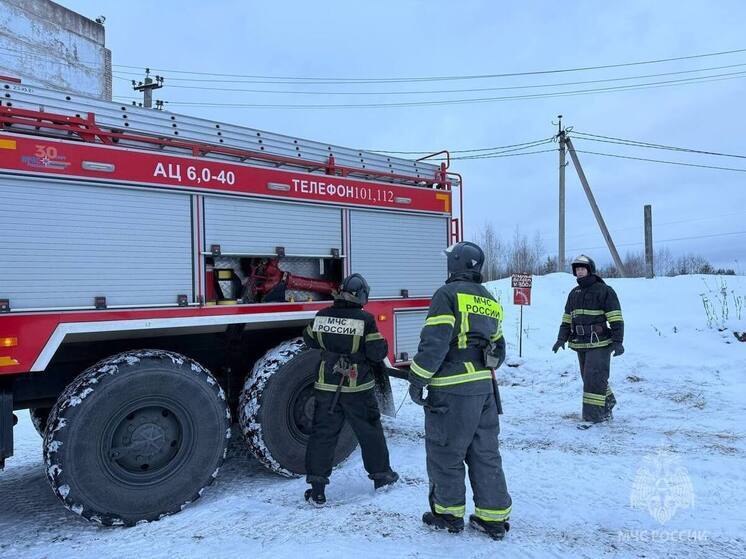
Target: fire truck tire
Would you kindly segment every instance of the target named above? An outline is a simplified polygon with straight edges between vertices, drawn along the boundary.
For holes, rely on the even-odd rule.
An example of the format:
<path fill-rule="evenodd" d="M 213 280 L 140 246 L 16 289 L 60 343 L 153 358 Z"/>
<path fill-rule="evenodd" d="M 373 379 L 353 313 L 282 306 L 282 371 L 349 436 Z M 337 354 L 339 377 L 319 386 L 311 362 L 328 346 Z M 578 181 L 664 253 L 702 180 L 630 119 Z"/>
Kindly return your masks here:
<path fill-rule="evenodd" d="M 38 434 L 43 438 L 49 414 L 50 414 L 51 408 L 29 408 L 29 414 L 33 425 Z"/>
<path fill-rule="evenodd" d="M 246 381 L 239 400 L 239 423 L 249 447 L 256 458 L 271 471 L 287 477 L 294 477 L 305 473 L 305 453 L 312 422 L 315 405 L 313 385 L 318 372 L 318 354 L 308 350 L 300 337 L 283 343 L 269 351 L 256 362 Z M 337 443 L 334 464 L 338 465 L 350 455 L 357 446 L 357 440 L 349 425 L 345 424 Z"/>
<path fill-rule="evenodd" d="M 156 520 L 179 511 L 202 495 L 204 489 L 213 482 L 225 457 L 231 424 L 230 414 L 223 391 L 209 371 L 195 361 L 176 353 L 157 350 L 137 350 L 125 352 L 103 360 L 83 372 L 64 390 L 50 413 L 44 440 L 44 457 L 47 476 L 55 493 L 69 510 L 89 520 L 105 525 L 133 525 L 140 522 Z"/>

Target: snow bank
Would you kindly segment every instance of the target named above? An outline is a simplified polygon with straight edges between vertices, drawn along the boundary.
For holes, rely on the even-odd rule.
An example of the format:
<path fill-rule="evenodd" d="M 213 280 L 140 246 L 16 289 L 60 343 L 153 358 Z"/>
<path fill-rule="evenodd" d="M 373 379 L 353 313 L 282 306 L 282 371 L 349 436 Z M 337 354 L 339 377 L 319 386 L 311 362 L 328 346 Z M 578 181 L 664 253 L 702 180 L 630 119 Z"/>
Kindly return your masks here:
<path fill-rule="evenodd" d="M 491 283 L 489 287 L 503 300 L 510 366 L 499 369 L 503 407 L 500 441 L 508 484 L 514 500 L 513 527 L 506 541 L 495 543 L 468 530 L 457 536 L 430 532 L 421 525 L 420 517 L 427 507 L 428 486 L 424 458 L 422 410 L 406 400 L 397 418 L 385 422 L 393 466 L 403 477 L 399 485 L 383 495 L 374 495 L 357 452 L 334 472 L 327 494 L 332 506 L 318 510 L 307 507 L 302 498 L 305 482 L 272 475 L 250 457 L 240 437 L 234 437 L 221 475 L 197 504 L 161 521 L 124 530 L 99 529 L 66 513 L 46 484 L 40 458 L 40 441 L 25 413 L 16 429 L 16 453 L 0 477 L 0 502 L 5 503 L 0 522 L 0 557 L 71 556 L 90 558 L 134 556 L 146 549 L 149 557 L 327 557 L 495 557 L 694 557 L 746 557 L 746 433 L 743 426 L 746 409 L 746 343 L 738 342 L 732 332 L 745 330 L 743 314 L 739 319 L 733 297 L 746 296 L 746 278 L 726 277 L 729 313 L 709 322 L 701 294 L 716 304 L 722 283 L 712 276 L 608 280 L 619 295 L 626 324 L 625 354 L 612 360 L 611 383 L 619 401 L 613 422 L 578 431 L 582 388 L 573 351 L 551 353 L 568 291 L 576 284 L 568 273 L 534 278 L 533 306 L 524 309 L 524 358 L 517 357 L 517 308 L 513 305 L 509 279 Z M 406 397 L 406 384 L 393 380 L 397 404 Z M 466 511 L 473 510 L 469 491 Z"/>

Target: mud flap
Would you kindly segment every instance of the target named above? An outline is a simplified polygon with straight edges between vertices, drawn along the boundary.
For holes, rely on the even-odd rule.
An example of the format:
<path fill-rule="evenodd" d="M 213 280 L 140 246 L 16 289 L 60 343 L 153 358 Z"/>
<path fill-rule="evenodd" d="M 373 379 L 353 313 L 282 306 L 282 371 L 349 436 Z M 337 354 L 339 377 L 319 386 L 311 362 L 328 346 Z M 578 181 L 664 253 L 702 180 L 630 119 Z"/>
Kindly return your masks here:
<path fill-rule="evenodd" d="M 4 468 L 5 460 L 13 455 L 13 429 L 15 422 L 15 417 L 13 413 L 13 396 L 12 392 L 4 390 L 0 390 L 0 470 Z"/>
<path fill-rule="evenodd" d="M 386 366 L 383 363 L 372 365 L 375 382 L 374 392 L 379 405 L 381 414 L 391 417 L 395 417 L 396 413 L 392 389 Z"/>

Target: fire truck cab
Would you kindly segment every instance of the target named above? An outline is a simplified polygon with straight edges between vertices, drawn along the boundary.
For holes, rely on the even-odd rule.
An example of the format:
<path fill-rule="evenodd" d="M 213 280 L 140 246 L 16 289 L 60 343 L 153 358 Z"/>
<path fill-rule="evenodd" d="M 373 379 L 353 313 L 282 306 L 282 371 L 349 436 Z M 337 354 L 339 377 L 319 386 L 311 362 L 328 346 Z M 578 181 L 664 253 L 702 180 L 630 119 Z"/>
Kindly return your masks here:
<path fill-rule="evenodd" d="M 0 415 L 0 466 L 13 454 L 14 411 L 28 409 L 43 440 L 45 468 L 53 490 L 69 510 L 106 526 L 155 520 L 194 501 L 219 473 L 234 421 L 259 462 L 283 476 L 304 474 L 303 456 L 312 418 L 316 354 L 305 349 L 299 335 L 318 310 L 328 304 L 345 274 L 361 272 L 371 285 L 370 310 L 389 343 L 391 364 L 405 366 L 414 353 L 431 295 L 447 276 L 442 250 L 461 236 L 460 201 L 461 179 L 448 169 L 448 153 L 438 154 L 442 162 L 413 161 L 156 110 L 141 108 L 0 80 Z M 357 444 L 348 428 L 338 442 L 337 463 L 348 456 Z M 382 398 L 391 393 L 385 370 L 380 372 L 378 389 Z"/>

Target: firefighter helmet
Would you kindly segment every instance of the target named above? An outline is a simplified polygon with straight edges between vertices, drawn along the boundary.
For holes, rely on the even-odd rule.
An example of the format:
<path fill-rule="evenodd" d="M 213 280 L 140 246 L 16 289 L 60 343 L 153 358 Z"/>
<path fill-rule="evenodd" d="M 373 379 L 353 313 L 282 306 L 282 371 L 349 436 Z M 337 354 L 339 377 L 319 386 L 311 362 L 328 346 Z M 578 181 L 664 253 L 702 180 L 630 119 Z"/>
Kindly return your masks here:
<path fill-rule="evenodd" d="M 344 299 L 351 302 L 359 304 L 363 306 L 367 304 L 370 292 L 370 288 L 364 277 L 358 273 L 354 273 L 344 279 L 341 287 L 340 298 Z"/>
<path fill-rule="evenodd" d="M 447 256 L 447 266 L 449 275 L 467 272 L 471 272 L 480 273 L 485 259 L 482 249 L 474 243 L 466 241 L 453 244 L 444 251 Z"/>
<path fill-rule="evenodd" d="M 589 275 L 592 275 L 596 273 L 596 269 L 595 262 L 589 257 L 585 255 L 581 254 L 575 258 L 572 262 L 571 266 L 572 266 L 573 275 L 576 275 L 576 268 L 581 267 L 585 267 L 588 271 Z"/>

